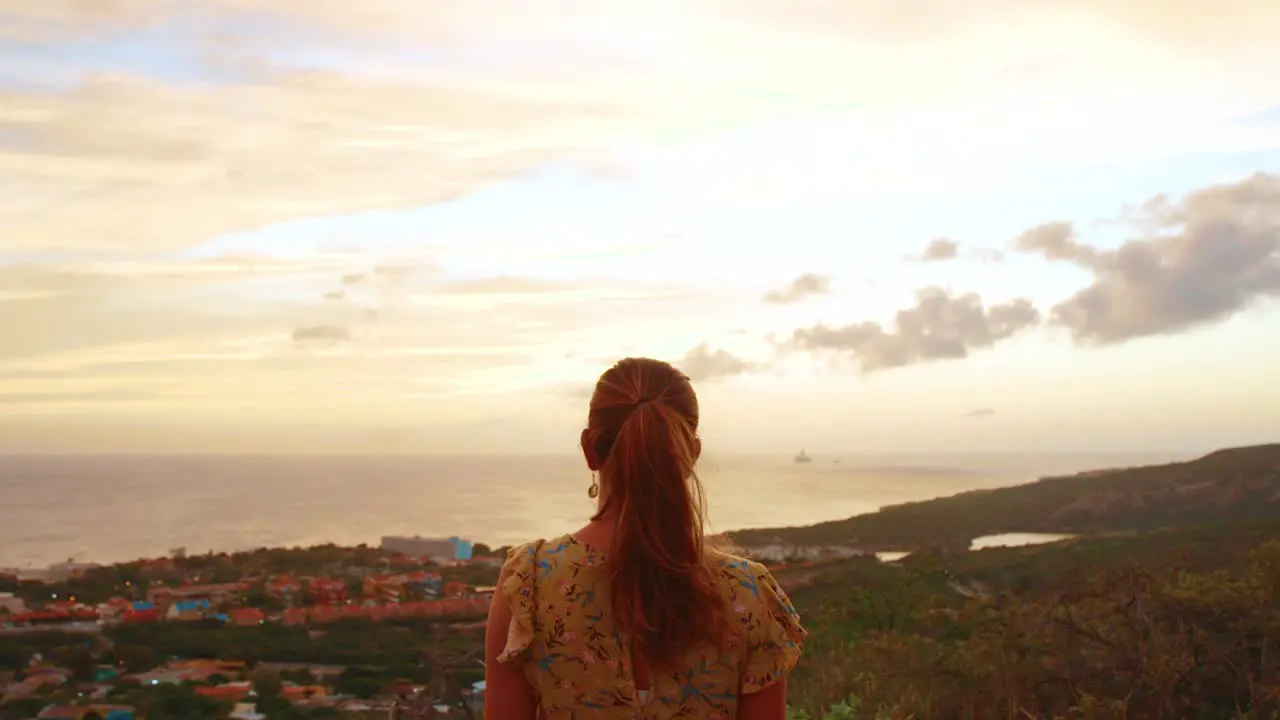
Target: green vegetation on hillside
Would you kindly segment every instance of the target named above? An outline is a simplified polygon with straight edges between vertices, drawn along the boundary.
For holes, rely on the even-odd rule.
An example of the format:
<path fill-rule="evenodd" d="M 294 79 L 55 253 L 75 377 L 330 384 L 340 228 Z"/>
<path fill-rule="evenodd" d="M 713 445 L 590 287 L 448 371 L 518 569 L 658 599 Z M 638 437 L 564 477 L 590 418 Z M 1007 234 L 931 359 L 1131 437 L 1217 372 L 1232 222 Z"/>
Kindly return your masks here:
<path fill-rule="evenodd" d="M 25 667 L 30 658 L 36 654 L 82 674 L 92 674 L 92 654 L 99 652 L 105 647 L 102 639 L 95 634 L 54 631 L 0 635 L 0 670 L 19 670 Z M 83 672 L 85 657 L 90 660 L 88 673 Z"/>
<path fill-rule="evenodd" d="M 108 631 L 108 637 L 120 647 L 146 646 L 161 656 L 276 662 L 307 662 L 323 664 L 410 667 L 418 665 L 426 651 L 464 651 L 478 646 L 482 641 L 481 617 L 475 617 L 471 625 L 450 624 L 434 619 L 408 618 L 374 622 L 366 620 L 340 620 L 325 625 L 322 631 L 300 626 L 286 626 L 272 623 L 245 627 L 229 627 L 217 621 L 122 624 Z M 451 618 L 450 623 L 456 623 L 460 618 Z"/>
<path fill-rule="evenodd" d="M 790 682 L 790 718 L 844 720 L 1035 718 L 1048 720 L 1146 718 L 1176 720 L 1280 718 L 1280 444 L 1222 451 L 1192 462 L 1047 479 L 1023 486 L 892 507 L 873 515 L 805 528 L 737 533 L 734 540 L 748 546 L 779 538 L 800 544 L 858 543 L 871 548 L 915 551 L 899 563 L 885 564 L 868 557 L 778 568 L 775 573 L 800 611 L 811 638 Z M 341 620 L 314 629 L 271 623 L 243 628 L 207 621 L 126 624 L 105 629 L 102 636 L 55 632 L 0 636 L 0 668 L 20 674 L 35 651 L 84 679 L 100 661 L 137 673 L 175 656 L 346 665 L 333 689 L 359 697 L 374 697 L 398 679 L 460 687 L 481 677 L 482 618 Z M 57 592 L 105 593 L 148 583 L 215 579 L 230 569 L 299 573 L 401 563 L 369 549 L 321 547 L 178 559 L 173 566 L 130 564 L 101 569 Z M 190 688 L 141 688 L 124 684 L 116 695 L 144 709 L 149 719 L 218 717 L 227 705 L 195 696 Z M 967 551 L 972 537 L 1007 532 L 1063 532 L 1080 536 L 1047 545 Z M 307 711 L 278 699 L 261 701 L 271 720 L 318 720 L 322 710 Z M 465 576 L 474 584 L 492 584 L 495 567 L 444 568 L 445 578 Z M 36 703 L 0 705 L 0 719 L 24 716 Z"/>
<path fill-rule="evenodd" d="M 763 545 L 777 540 L 796 545 L 831 545 L 853 543 L 875 550 L 915 550 L 931 548 L 965 551 L 974 537 L 1013 532 L 1068 533 L 1129 532 L 1224 520 L 1245 521 L 1270 518 L 1280 512 L 1280 443 L 1218 451 L 1194 461 L 1049 478 L 1016 487 L 968 492 L 949 497 L 887 507 L 875 513 L 804 527 L 748 530 L 733 533 L 733 541 L 743 546 Z"/>
<path fill-rule="evenodd" d="M 1280 568 L 1280 520 L 1240 527 L 1228 524 L 1126 538 L 1083 539 L 1037 547 L 988 550 L 957 557 L 921 556 L 899 567 L 846 561 L 790 590 L 812 636 L 791 683 L 791 703 L 797 715 L 822 716 L 826 709 L 853 698 L 841 712 L 855 718 L 1272 718 L 1280 707 Z"/>

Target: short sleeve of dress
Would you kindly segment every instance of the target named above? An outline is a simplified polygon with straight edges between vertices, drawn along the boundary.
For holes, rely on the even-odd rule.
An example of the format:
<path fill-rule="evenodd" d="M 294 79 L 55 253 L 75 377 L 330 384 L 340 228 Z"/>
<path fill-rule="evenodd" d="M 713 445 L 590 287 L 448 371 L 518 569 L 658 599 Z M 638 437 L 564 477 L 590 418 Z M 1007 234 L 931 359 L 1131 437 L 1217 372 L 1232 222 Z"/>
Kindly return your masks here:
<path fill-rule="evenodd" d="M 742 693 L 747 694 L 760 691 L 789 674 L 799 660 L 807 633 L 802 626 L 797 612 L 788 597 L 768 570 L 757 563 L 751 563 L 760 602 L 760 620 L 748 634 L 746 666 L 742 683 Z"/>
<path fill-rule="evenodd" d="M 537 543 L 530 543 L 512 548 L 502 569 L 505 579 L 497 591 L 502 593 L 510 607 L 512 615 L 504 649 L 498 656 L 497 661 L 506 664 L 520 661 L 534 640 L 534 613 L 536 608 L 535 577 Z"/>

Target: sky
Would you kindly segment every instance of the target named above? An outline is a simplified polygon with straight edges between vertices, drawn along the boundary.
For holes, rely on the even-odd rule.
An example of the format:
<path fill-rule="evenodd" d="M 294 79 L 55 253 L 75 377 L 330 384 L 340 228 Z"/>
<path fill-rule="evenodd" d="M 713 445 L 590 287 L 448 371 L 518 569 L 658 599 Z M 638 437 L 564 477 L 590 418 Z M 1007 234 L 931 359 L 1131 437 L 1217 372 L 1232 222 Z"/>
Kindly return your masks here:
<path fill-rule="evenodd" d="M 698 0 L 427 3 L 415 0 L 0 0 L 0 452 L 571 453 L 595 378 L 617 358 L 639 354 L 672 361 L 692 378 L 701 400 L 703 442 L 716 451 L 778 453 L 1197 452 L 1280 439 L 1280 62 L 1280 3 L 1258 0 L 1213 3 L 1142 0 Z"/>

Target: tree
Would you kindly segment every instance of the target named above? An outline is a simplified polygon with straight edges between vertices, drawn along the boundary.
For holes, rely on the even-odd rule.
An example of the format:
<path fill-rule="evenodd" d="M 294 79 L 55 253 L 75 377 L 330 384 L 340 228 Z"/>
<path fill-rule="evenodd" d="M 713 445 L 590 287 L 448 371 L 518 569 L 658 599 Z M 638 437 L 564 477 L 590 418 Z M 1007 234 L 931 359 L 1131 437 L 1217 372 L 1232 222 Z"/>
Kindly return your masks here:
<path fill-rule="evenodd" d="M 157 664 L 154 650 L 144 645 L 124 643 L 116 645 L 113 652 L 117 663 L 123 666 L 126 672 L 131 674 L 144 672 L 153 668 Z"/>
<path fill-rule="evenodd" d="M 276 696 L 268 698 L 259 698 L 255 706 L 256 711 L 272 719 L 280 718 L 282 720 L 286 718 L 293 718 L 297 717 L 296 710 L 292 704 L 286 699 L 280 696 Z M 303 711 L 303 717 L 307 717 L 305 711 Z"/>
<path fill-rule="evenodd" d="M 383 683 L 377 680 L 370 678 L 356 678 L 340 685 L 337 689 L 344 694 L 349 694 L 361 699 L 369 699 L 377 695 L 383 687 Z"/>
<path fill-rule="evenodd" d="M 299 685 L 316 685 L 317 679 L 307 666 L 296 670 L 285 670 L 280 673 L 281 678 Z"/>
<path fill-rule="evenodd" d="M 63 657 L 63 664 L 71 671 L 75 679 L 85 682 L 91 681 L 94 677 L 96 667 L 93 653 L 84 645 L 76 645 Z"/>
<path fill-rule="evenodd" d="M 149 720 L 212 720 L 226 717 L 232 708 L 232 704 L 197 695 L 192 687 L 185 685 L 175 685 L 166 683 L 153 687 L 132 689 L 123 699 L 124 703 L 134 705 L 138 710 L 138 715 Z"/>
<path fill-rule="evenodd" d="M 254 673 L 252 678 L 253 690 L 257 697 L 256 708 L 258 712 L 265 713 L 272 707 L 277 700 L 281 700 L 282 682 L 279 675 L 265 670 L 259 670 Z"/>
<path fill-rule="evenodd" d="M 334 685 L 335 692 L 353 695 L 362 699 L 368 699 L 378 694 L 387 679 L 379 671 L 372 668 L 354 666 L 346 669 L 341 673 Z"/>
<path fill-rule="evenodd" d="M 0 718 L 7 720 L 19 720 L 36 717 L 49 702 L 46 698 L 38 697 L 24 697 L 5 701 L 0 707 Z"/>

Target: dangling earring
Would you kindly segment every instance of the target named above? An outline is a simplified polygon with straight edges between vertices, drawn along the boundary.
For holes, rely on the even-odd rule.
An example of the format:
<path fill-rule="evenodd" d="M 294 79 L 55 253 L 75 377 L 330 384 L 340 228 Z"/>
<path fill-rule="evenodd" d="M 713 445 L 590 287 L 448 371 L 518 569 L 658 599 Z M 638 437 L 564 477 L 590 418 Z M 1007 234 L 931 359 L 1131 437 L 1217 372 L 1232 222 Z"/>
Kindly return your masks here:
<path fill-rule="evenodd" d="M 589 498 L 596 499 L 599 494 L 599 486 L 597 482 L 595 472 L 593 472 L 591 485 L 589 486 L 588 493 Z"/>

